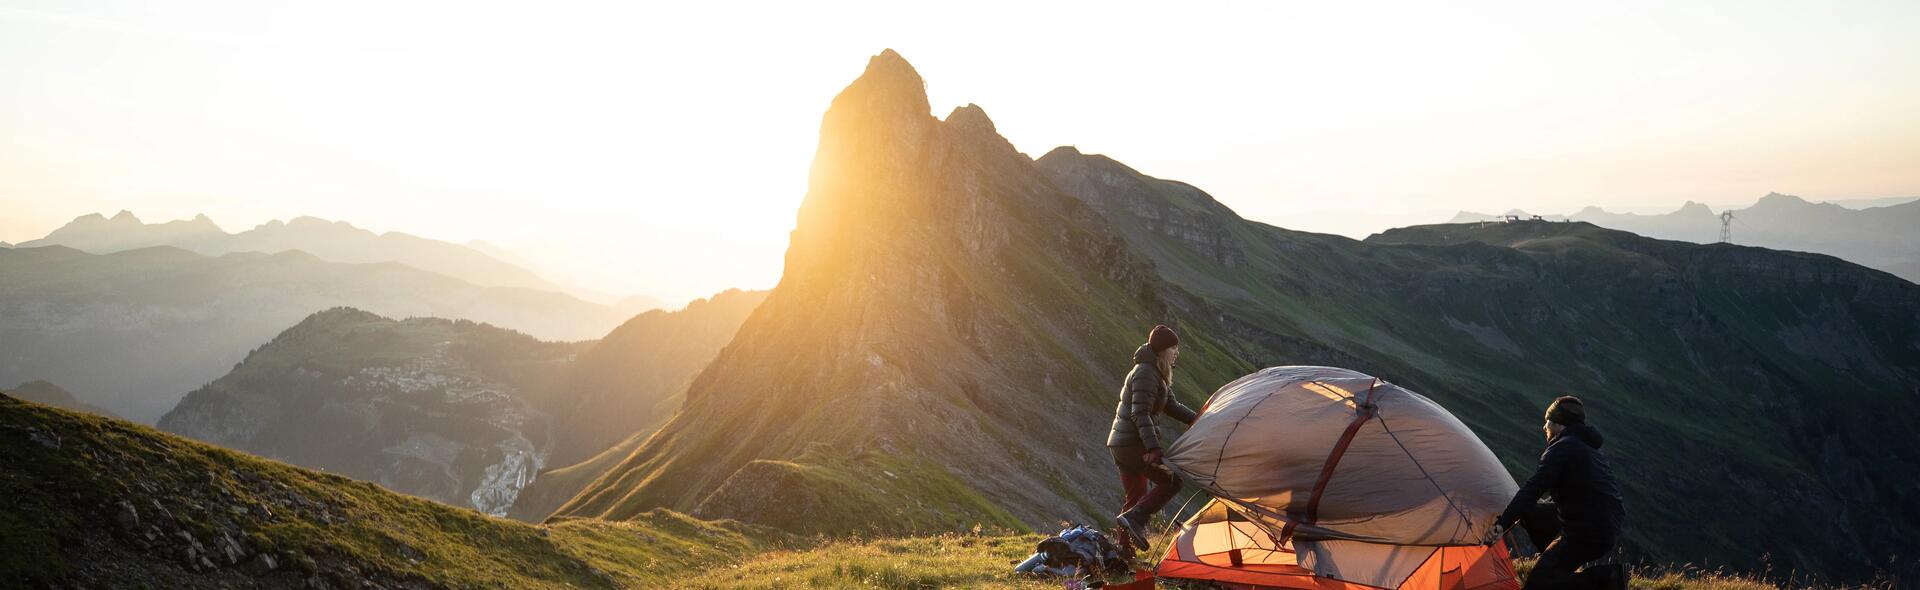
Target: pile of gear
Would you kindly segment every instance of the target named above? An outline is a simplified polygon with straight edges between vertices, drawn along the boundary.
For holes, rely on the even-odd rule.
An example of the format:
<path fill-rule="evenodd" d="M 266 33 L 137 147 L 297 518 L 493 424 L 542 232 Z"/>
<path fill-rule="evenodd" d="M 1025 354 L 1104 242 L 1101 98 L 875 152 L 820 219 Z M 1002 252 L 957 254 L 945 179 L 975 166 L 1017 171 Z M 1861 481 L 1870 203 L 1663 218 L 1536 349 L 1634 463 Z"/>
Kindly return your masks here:
<path fill-rule="evenodd" d="M 1035 553 L 1015 567 L 1015 572 L 1043 577 L 1056 577 L 1081 580 L 1084 588 L 1101 588 L 1109 575 L 1129 570 L 1128 563 L 1119 546 L 1102 531 L 1083 525 L 1072 525 L 1037 543 Z"/>

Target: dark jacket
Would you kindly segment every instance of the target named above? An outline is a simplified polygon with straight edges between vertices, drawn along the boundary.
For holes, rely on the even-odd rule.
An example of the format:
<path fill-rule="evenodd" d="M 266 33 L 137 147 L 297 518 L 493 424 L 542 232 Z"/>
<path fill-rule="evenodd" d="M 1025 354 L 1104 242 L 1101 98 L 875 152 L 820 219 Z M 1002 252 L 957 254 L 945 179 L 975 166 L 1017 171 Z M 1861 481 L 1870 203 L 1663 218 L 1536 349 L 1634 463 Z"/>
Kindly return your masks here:
<path fill-rule="evenodd" d="M 1197 414 L 1173 398 L 1155 363 L 1157 354 L 1149 347 L 1143 344 L 1133 355 L 1134 366 L 1127 376 L 1121 391 L 1106 446 L 1111 447 L 1137 446 L 1144 450 L 1161 447 L 1155 420 L 1156 415 L 1164 413 L 1185 424 L 1191 425 Z"/>
<path fill-rule="evenodd" d="M 1619 491 L 1604 453 L 1599 450 L 1604 441 L 1599 431 L 1590 425 L 1568 426 L 1549 443 L 1534 474 L 1522 486 L 1496 523 L 1508 529 L 1535 505 L 1543 495 L 1550 492 L 1566 535 L 1588 538 L 1616 539 L 1625 523 Z"/>

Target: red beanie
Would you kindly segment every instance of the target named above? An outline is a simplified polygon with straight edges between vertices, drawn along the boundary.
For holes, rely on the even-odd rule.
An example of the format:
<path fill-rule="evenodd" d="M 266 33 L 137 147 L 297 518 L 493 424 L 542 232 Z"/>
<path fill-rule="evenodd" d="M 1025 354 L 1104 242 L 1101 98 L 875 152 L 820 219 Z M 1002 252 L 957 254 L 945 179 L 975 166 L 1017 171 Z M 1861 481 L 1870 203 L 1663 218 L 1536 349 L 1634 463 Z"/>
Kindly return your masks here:
<path fill-rule="evenodd" d="M 1147 343 L 1151 349 L 1157 352 L 1179 345 L 1179 338 L 1172 329 L 1164 325 L 1156 325 L 1149 333 Z"/>

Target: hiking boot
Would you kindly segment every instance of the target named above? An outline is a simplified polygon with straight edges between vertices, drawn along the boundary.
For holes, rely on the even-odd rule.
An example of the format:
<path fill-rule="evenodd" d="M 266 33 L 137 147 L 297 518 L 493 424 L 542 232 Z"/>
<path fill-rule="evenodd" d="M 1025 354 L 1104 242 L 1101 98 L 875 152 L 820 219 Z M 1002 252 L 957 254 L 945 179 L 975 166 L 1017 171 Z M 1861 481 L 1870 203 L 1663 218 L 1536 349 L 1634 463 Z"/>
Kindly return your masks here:
<path fill-rule="evenodd" d="M 1128 544 L 1136 550 L 1143 552 L 1150 550 L 1150 543 L 1144 526 L 1136 522 L 1126 514 L 1120 514 L 1115 520 L 1117 527 L 1126 535 Z"/>

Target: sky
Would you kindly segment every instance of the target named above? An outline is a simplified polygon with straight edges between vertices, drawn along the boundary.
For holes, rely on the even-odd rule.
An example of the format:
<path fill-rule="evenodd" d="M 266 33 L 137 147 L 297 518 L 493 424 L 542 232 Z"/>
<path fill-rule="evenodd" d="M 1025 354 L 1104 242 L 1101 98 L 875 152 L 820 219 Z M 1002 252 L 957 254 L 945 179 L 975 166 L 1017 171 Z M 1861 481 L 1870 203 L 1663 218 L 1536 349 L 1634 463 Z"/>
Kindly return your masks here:
<path fill-rule="evenodd" d="M 1920 196 L 1920 2 L 1330 3 L 923 2 L 638 3 L 47 1 L 0 0 L 0 242 L 34 239 L 81 214 L 130 210 L 151 223 L 205 213 L 231 232 L 304 214 L 457 242 L 482 239 L 532 261 L 553 278 L 601 291 L 682 301 L 732 287 L 767 288 L 777 282 L 824 108 L 881 48 L 898 49 L 925 77 L 936 115 L 977 102 L 1019 149 L 1035 157 L 1060 144 L 1111 156 L 1147 174 L 1194 183 L 1249 218 L 1298 229 L 1361 235 L 1388 226 L 1443 221 L 1457 210 L 1567 212 L 1589 205 L 1639 212 L 1673 210 L 1686 200 L 1743 207 L 1771 190 L 1819 200 Z"/>

